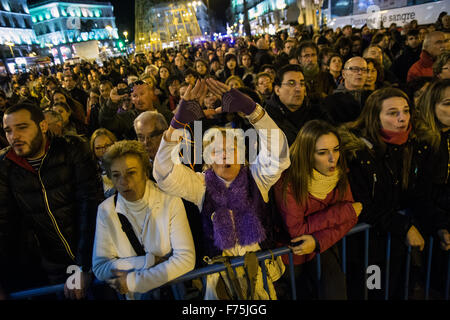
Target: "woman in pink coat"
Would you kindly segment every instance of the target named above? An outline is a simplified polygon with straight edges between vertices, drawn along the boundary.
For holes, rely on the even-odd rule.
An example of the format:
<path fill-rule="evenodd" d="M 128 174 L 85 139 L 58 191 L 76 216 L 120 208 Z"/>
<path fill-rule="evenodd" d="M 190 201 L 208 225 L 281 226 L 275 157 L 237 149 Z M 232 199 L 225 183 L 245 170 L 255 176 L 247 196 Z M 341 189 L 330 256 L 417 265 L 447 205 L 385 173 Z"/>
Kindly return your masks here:
<path fill-rule="evenodd" d="M 345 159 L 340 156 L 340 142 L 339 137 L 335 129 L 327 123 L 319 120 L 308 121 L 300 131 L 290 150 L 291 165 L 274 187 L 276 203 L 284 224 L 285 230 L 289 235 L 291 247 L 294 253 L 294 260 L 297 288 L 302 299 L 347 299 L 345 276 L 341 270 L 339 253 L 335 244 L 356 224 L 362 205 L 354 202 L 347 178 Z M 321 282 L 317 284 L 316 255 L 321 252 Z M 283 260 L 288 264 L 287 255 Z"/>

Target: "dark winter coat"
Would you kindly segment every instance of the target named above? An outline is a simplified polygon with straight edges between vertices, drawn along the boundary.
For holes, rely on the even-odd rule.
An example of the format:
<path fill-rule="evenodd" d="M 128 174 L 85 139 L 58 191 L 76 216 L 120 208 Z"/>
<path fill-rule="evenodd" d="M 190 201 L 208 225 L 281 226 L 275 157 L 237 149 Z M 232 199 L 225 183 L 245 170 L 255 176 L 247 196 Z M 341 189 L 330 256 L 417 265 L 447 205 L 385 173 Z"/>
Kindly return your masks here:
<path fill-rule="evenodd" d="M 273 93 L 270 99 L 266 100 L 264 107 L 266 111 L 276 124 L 283 131 L 287 138 L 289 145 L 292 145 L 296 138 L 298 133 L 305 123 L 311 120 L 318 119 L 320 116 L 320 111 L 318 106 L 311 104 L 309 100 L 305 98 L 302 106 L 296 111 L 292 112 L 282 103 L 277 95 Z"/>
<path fill-rule="evenodd" d="M 434 218 L 430 227 L 432 233 L 440 229 L 445 229 L 450 230 L 450 179 L 449 175 L 450 161 L 450 129 L 445 132 L 441 132 L 441 139 L 439 149 L 436 154 L 433 155 L 433 163 L 431 166 L 433 170 L 433 174 L 432 178 L 433 184 L 432 195 L 433 203 L 435 207 Z"/>
<path fill-rule="evenodd" d="M 340 90 L 338 89 L 332 94 L 323 99 L 321 106 L 321 111 L 325 120 L 336 126 L 340 125 L 344 123 L 356 120 L 360 114 L 368 97 L 373 92 L 368 90 L 360 90 L 350 91 L 342 89 L 343 83 Z"/>
<path fill-rule="evenodd" d="M 15 236 L 14 231 L 18 224 L 24 225 L 28 235 L 32 233 L 37 241 L 40 253 L 50 262 L 65 265 L 76 264 L 83 267 L 83 270 L 89 270 L 91 266 L 97 208 L 103 197 L 101 179 L 96 170 L 96 164 L 87 142 L 76 136 L 54 137 L 47 144 L 47 149 L 40 168 L 36 172 L 24 158 L 20 157 L 9 147 L 2 150 L 0 157 L 0 268 L 2 270 L 12 244 L 10 240 Z M 16 241 L 26 241 L 22 238 Z"/>
<path fill-rule="evenodd" d="M 404 50 L 400 56 L 396 58 L 392 66 L 391 65 L 391 70 L 399 79 L 403 83 L 405 84 L 408 71 L 412 65 L 420 59 L 421 48 L 419 47 L 413 50 L 410 46 L 405 46 Z"/>
<path fill-rule="evenodd" d="M 420 143 L 410 136 L 409 140 L 403 145 L 396 145 L 386 144 L 386 150 L 382 151 L 380 147 L 365 139 L 357 136 L 357 133 L 341 128 L 340 132 L 342 152 L 346 154 L 349 168 L 349 179 L 354 200 L 362 203 L 363 208 L 358 221 L 367 223 L 384 232 L 389 232 L 405 240 L 408 231 L 412 225 L 420 230 L 424 227 L 418 223 L 431 212 L 431 193 L 430 168 L 429 164 L 431 148 L 426 144 Z M 403 191 L 401 175 L 404 157 L 404 149 L 408 146 L 412 151 L 412 156 L 408 188 Z M 405 215 L 398 212 L 401 210 L 407 210 Z"/>

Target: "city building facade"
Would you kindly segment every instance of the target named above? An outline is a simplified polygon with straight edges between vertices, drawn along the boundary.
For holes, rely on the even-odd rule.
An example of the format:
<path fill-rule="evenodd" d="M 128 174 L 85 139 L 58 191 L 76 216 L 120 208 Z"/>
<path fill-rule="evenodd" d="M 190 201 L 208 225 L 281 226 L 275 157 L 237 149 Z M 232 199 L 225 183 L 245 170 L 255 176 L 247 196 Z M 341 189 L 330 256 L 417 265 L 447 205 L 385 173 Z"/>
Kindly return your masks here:
<path fill-rule="evenodd" d="M 0 72 L 6 72 L 6 68 L 9 64 L 10 69 L 14 69 L 16 65 L 26 64 L 23 57 L 28 56 L 33 50 L 33 46 L 37 46 L 38 42 L 33 29 L 32 28 L 32 21 L 26 0 L 0 0 L 0 57 L 2 61 L 0 63 Z"/>
<path fill-rule="evenodd" d="M 135 9 L 136 28 L 135 37 L 136 51 L 157 50 L 175 46 L 186 43 L 192 43 L 204 40 L 211 32 L 207 6 L 201 1 L 175 1 L 155 4 L 152 0 L 136 0 Z"/>
<path fill-rule="evenodd" d="M 115 42 L 111 40 L 119 38 L 115 22 L 114 9 L 111 3 L 107 2 L 83 1 L 72 0 L 63 2 L 57 1 L 44 1 L 31 6 L 29 10 L 35 33 L 41 48 L 48 48 L 49 52 L 55 59 L 55 63 L 63 63 L 65 60 L 73 58 L 76 54 L 76 50 L 74 44 L 96 40 L 100 51 L 111 50 L 114 46 Z"/>
<path fill-rule="evenodd" d="M 238 36 L 247 35 L 244 26 L 245 14 L 247 13 L 250 26 L 251 34 L 256 35 L 267 33 L 274 34 L 278 31 L 289 27 L 289 24 L 297 21 L 299 14 L 299 10 L 296 0 L 231 0 L 230 12 L 231 14 L 231 21 L 228 27 L 228 31 Z"/>

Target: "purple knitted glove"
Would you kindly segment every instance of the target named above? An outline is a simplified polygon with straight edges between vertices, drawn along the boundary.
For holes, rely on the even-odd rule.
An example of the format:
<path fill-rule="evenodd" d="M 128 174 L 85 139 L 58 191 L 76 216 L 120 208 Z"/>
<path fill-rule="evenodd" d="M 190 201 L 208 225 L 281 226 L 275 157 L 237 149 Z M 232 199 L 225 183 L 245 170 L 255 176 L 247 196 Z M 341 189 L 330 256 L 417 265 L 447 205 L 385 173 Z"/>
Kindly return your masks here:
<path fill-rule="evenodd" d="M 198 102 L 194 100 L 186 100 L 182 99 L 179 105 L 176 113 L 172 119 L 170 124 L 173 128 L 177 129 L 182 128 L 186 125 L 193 121 L 200 119 L 204 116 L 202 109 Z"/>
<path fill-rule="evenodd" d="M 249 115 L 254 111 L 256 107 L 256 103 L 251 98 L 237 90 L 232 88 L 231 90 L 223 94 L 222 99 L 222 110 L 225 112 L 242 112 L 247 115 Z"/>

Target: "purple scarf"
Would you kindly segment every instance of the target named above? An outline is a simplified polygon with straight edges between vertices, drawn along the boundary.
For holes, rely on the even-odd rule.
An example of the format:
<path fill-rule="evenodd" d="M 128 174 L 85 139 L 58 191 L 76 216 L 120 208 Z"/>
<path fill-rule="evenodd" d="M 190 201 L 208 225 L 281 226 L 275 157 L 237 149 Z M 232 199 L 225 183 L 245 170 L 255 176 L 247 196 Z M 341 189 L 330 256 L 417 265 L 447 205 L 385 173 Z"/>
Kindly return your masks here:
<path fill-rule="evenodd" d="M 266 234 L 263 226 L 258 216 L 259 202 L 262 198 L 248 168 L 243 166 L 238 175 L 228 188 L 222 180 L 218 178 L 211 168 L 205 172 L 206 190 L 206 195 L 202 210 L 203 224 L 207 237 L 213 240 L 215 246 L 222 250 L 233 248 L 237 244 L 244 246 L 265 240 Z M 230 209 L 233 213 L 234 221 L 234 227 L 230 212 Z"/>

